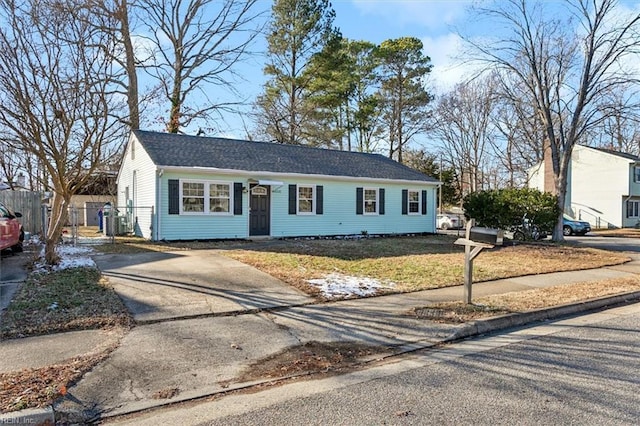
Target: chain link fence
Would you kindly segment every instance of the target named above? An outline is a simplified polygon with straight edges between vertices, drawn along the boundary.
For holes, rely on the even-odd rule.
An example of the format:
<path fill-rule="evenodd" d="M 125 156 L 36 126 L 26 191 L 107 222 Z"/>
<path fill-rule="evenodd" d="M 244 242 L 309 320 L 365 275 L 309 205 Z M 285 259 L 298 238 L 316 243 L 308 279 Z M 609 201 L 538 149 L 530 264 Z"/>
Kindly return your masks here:
<path fill-rule="evenodd" d="M 110 242 L 115 242 L 115 236 L 142 236 L 142 226 L 150 227 L 153 222 L 154 207 L 150 207 L 129 205 L 125 206 L 115 206 L 107 203 L 98 208 L 94 206 L 82 207 L 73 206 L 69 208 L 69 227 L 70 231 L 67 236 L 74 244 L 81 243 L 92 243 L 107 238 Z"/>

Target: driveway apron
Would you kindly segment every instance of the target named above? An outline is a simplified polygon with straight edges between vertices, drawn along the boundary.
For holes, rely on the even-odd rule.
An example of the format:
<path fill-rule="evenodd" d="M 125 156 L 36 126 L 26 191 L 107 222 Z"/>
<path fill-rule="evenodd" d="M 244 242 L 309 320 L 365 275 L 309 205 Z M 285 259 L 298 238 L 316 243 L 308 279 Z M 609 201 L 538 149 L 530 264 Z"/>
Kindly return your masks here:
<path fill-rule="evenodd" d="M 295 289 L 288 286 L 279 280 L 252 267 L 223 256 L 211 250 L 195 250 L 191 251 L 96 255 L 94 261 L 113 286 L 138 323 L 152 322 L 214 314 L 234 313 L 242 311 L 304 304 L 313 301 L 310 297 Z"/>

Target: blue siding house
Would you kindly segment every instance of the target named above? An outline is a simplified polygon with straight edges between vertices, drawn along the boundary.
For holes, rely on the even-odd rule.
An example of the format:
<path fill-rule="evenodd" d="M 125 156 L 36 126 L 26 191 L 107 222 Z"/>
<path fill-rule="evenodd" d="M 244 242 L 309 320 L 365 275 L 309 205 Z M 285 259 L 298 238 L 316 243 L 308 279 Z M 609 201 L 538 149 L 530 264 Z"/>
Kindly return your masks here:
<path fill-rule="evenodd" d="M 138 235 L 153 240 L 184 240 L 249 238 L 261 236 L 275 238 L 305 236 L 332 236 L 362 234 L 435 233 L 437 180 L 380 155 L 261 142 L 171 134 L 136 130 L 130 136 L 118 176 L 118 210 L 125 209 Z"/>

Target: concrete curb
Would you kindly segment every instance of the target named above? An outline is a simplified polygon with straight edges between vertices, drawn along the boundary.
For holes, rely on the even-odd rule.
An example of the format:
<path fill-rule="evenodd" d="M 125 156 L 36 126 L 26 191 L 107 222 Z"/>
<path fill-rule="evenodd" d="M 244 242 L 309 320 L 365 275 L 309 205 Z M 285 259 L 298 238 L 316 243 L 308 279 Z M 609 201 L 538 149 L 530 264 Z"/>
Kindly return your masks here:
<path fill-rule="evenodd" d="M 4 424 L 17 425 L 48 426 L 55 426 L 55 415 L 52 406 L 43 408 L 27 409 L 15 412 L 0 414 L 0 425 Z"/>
<path fill-rule="evenodd" d="M 472 322 L 464 325 L 439 342 L 434 343 L 408 342 L 398 347 L 394 354 L 383 358 L 375 358 L 363 361 L 365 363 L 432 347 L 440 343 L 449 343 L 464 339 L 502 330 L 548 320 L 553 320 L 563 317 L 614 306 L 640 301 L 640 291 L 634 291 L 580 302 L 526 312 L 510 314 Z M 166 406 L 200 399 L 250 388 L 260 384 L 271 383 L 313 374 L 311 372 L 284 377 L 234 384 L 223 390 L 203 390 L 186 393 L 172 400 L 148 402 L 133 409 L 111 412 L 91 421 L 103 420 L 145 411 Z M 52 407 L 38 409 L 28 409 L 4 414 L 0 414 L 0 425 L 5 424 L 55 425 L 55 414 Z"/>
<path fill-rule="evenodd" d="M 589 311 L 601 309 L 605 307 L 634 302 L 640 300 L 640 290 L 626 293 L 578 302 L 554 307 L 519 313 L 509 314 L 484 320 L 479 320 L 466 324 L 444 339 L 443 342 L 451 342 L 496 331 L 538 322 L 555 319 Z"/>

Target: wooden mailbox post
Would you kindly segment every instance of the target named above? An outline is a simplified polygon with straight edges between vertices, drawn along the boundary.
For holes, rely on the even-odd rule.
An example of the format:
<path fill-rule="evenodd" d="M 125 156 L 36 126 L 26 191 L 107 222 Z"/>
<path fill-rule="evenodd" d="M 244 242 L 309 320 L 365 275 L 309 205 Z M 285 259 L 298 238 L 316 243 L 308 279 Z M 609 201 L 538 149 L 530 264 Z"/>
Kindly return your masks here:
<path fill-rule="evenodd" d="M 466 225 L 466 229 L 465 238 L 460 238 L 455 241 L 454 244 L 465 246 L 464 292 L 464 302 L 468 304 L 472 304 L 473 259 L 485 248 L 492 248 L 496 245 L 502 245 L 503 241 L 503 231 L 489 228 L 475 227 L 475 219 L 470 219 Z"/>

